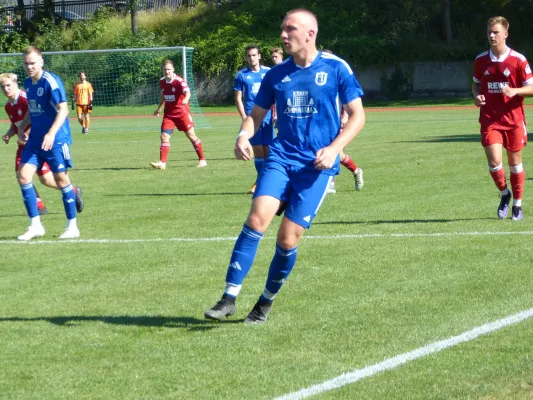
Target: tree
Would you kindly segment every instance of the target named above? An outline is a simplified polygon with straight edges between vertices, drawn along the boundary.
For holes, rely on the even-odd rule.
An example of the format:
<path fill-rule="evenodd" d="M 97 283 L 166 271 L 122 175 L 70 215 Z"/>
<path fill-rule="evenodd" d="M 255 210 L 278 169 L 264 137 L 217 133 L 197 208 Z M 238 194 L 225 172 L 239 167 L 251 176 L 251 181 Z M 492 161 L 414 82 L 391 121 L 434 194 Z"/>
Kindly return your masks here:
<path fill-rule="evenodd" d="M 443 29 L 444 38 L 448 44 L 451 44 L 452 40 L 451 16 L 450 7 L 450 0 L 442 0 L 441 4 L 442 6 Z"/>
<path fill-rule="evenodd" d="M 137 34 L 138 29 L 137 24 L 137 4 L 139 0 L 129 0 L 128 4 L 131 17 L 131 30 L 133 35 Z"/>

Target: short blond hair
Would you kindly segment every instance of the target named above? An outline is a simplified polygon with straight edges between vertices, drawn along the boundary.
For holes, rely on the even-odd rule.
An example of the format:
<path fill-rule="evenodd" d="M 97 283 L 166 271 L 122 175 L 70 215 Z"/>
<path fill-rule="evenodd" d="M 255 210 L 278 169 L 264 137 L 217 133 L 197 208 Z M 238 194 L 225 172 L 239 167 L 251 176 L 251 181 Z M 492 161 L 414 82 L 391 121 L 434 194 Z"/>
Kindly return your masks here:
<path fill-rule="evenodd" d="M 488 28 L 489 27 L 499 24 L 507 30 L 509 29 L 509 23 L 507 19 L 505 17 L 501 16 L 497 16 L 490 18 L 487 23 Z"/>
<path fill-rule="evenodd" d="M 2 82 L 6 80 L 10 80 L 16 83 L 18 83 L 18 76 L 14 73 L 4 73 L 0 74 L 0 82 Z"/>

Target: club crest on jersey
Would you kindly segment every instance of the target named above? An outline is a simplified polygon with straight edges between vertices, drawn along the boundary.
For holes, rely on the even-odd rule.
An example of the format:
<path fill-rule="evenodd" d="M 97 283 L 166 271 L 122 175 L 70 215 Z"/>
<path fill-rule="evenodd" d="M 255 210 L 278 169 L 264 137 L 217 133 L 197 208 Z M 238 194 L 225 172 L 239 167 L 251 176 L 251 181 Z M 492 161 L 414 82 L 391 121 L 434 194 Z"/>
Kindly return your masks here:
<path fill-rule="evenodd" d="M 315 82 L 318 86 L 322 86 L 326 84 L 327 80 L 328 73 L 324 72 L 318 72 L 315 77 Z"/>
<path fill-rule="evenodd" d="M 37 94 L 38 96 L 42 96 L 44 92 L 43 88 L 41 86 L 39 89 L 38 87 Z"/>
<path fill-rule="evenodd" d="M 175 92 L 175 88 L 173 86 L 172 91 L 173 92 Z"/>
<path fill-rule="evenodd" d="M 19 116 L 22 116 L 22 110 L 20 109 L 18 109 L 18 112 L 17 112 Z"/>
<path fill-rule="evenodd" d="M 512 73 L 506 68 L 504 72 L 502 73 L 507 77 Z"/>
<path fill-rule="evenodd" d="M 283 113 L 293 118 L 308 118 L 318 111 L 316 109 L 314 106 L 314 101 L 311 97 L 309 100 L 308 91 L 293 91 L 292 99 L 288 98 L 287 101 L 287 107 Z"/>

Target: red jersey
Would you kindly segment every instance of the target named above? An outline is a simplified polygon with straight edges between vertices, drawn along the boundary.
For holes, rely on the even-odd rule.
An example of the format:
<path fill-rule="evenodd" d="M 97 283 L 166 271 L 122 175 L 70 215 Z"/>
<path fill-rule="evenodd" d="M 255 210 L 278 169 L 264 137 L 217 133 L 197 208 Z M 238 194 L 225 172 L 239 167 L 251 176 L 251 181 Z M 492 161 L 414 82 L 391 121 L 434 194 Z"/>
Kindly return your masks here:
<path fill-rule="evenodd" d="M 167 81 L 165 77 L 161 78 L 160 83 L 160 88 L 165 100 L 164 111 L 164 116 L 171 117 L 178 117 L 189 113 L 189 105 L 182 103 L 185 96 L 186 92 L 190 90 L 185 80 L 181 77 L 175 74 L 171 81 Z"/>
<path fill-rule="evenodd" d="M 9 100 L 5 105 L 5 110 L 15 130 L 17 129 L 21 122 L 24 118 L 28 109 L 28 103 L 25 91 L 20 91 L 12 104 Z"/>
<path fill-rule="evenodd" d="M 485 97 L 486 104 L 480 108 L 480 114 L 479 121 L 482 126 L 505 130 L 515 129 L 525 123 L 525 115 L 523 107 L 523 97 L 518 95 L 510 98 L 503 94 L 502 89 L 506 86 L 517 88 L 528 85 L 533 83 L 533 75 L 527 60 L 523 55 L 507 47 L 506 52 L 498 59 L 490 50 L 480 54 L 475 58 L 473 81 L 481 86 L 481 92 Z"/>

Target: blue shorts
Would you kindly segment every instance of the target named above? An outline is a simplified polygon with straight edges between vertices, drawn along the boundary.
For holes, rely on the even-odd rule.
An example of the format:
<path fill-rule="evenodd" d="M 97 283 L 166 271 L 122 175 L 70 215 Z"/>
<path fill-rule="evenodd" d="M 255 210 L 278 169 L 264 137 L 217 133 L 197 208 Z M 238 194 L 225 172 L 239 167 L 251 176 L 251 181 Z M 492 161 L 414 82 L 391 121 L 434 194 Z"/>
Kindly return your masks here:
<path fill-rule="evenodd" d="M 264 196 L 271 196 L 287 203 L 287 207 L 285 213 L 285 217 L 297 224 L 308 229 L 322 204 L 327 194 L 328 186 L 333 177 L 324 173 L 321 171 L 308 168 L 299 168 L 292 166 L 285 166 L 276 161 L 271 160 L 267 160 L 262 170 L 257 182 L 257 186 L 253 197 Z"/>
<path fill-rule="evenodd" d="M 263 122 L 262 124 L 255 134 L 250 140 L 250 142 L 253 146 L 262 145 L 266 145 L 270 146 L 273 141 L 275 133 L 273 124 L 271 119 L 269 123 Z"/>
<path fill-rule="evenodd" d="M 52 173 L 66 172 L 68 168 L 72 168 L 73 166 L 70 156 L 70 151 L 69 144 L 65 143 L 60 147 L 55 147 L 48 151 L 45 151 L 40 148 L 33 147 L 28 143 L 23 150 L 21 156 L 20 164 L 30 164 L 35 165 L 39 170 L 45 162 L 48 164 Z"/>

